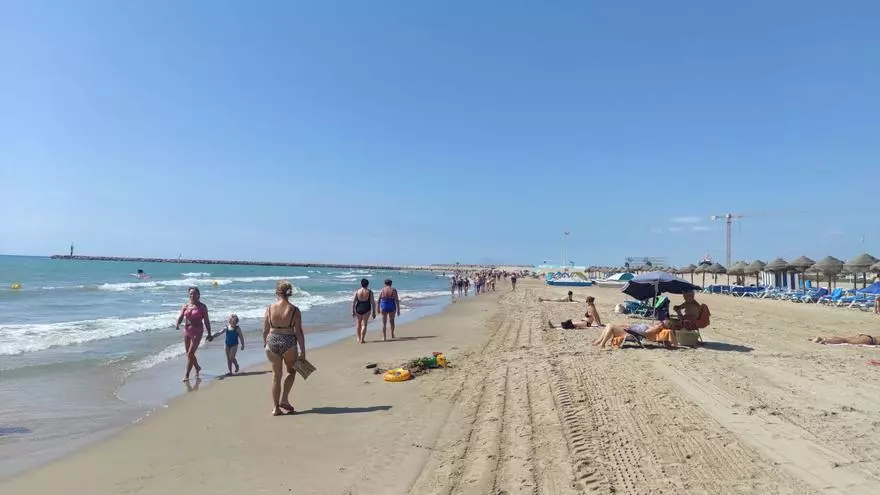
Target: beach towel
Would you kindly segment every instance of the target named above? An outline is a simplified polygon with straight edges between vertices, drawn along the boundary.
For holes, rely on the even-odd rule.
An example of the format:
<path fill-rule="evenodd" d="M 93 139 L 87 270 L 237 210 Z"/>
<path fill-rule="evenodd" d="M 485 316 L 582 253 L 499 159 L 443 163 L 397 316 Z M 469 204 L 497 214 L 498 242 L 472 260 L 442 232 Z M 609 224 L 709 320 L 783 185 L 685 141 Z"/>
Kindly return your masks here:
<path fill-rule="evenodd" d="M 302 376 L 304 380 L 308 378 L 309 375 L 316 371 L 316 368 L 309 362 L 303 358 L 299 358 L 294 364 L 294 370 Z"/>

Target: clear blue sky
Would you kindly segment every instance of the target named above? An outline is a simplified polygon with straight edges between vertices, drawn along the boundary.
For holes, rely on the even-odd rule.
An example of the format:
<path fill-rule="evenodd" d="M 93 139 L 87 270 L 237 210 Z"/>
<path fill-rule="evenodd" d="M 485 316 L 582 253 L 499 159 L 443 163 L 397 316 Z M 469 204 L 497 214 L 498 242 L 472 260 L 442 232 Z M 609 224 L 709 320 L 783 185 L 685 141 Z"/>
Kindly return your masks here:
<path fill-rule="evenodd" d="M 4 2 L 0 10 L 0 166 L 5 213 L 0 218 L 0 253 L 57 254 L 75 240 L 79 253 L 358 262 L 537 262 L 560 257 L 562 232 L 570 229 L 569 257 L 579 264 L 623 264 L 623 256 L 664 256 L 677 265 L 693 262 L 707 252 L 724 261 L 724 229 L 707 217 L 728 212 L 803 211 L 809 214 L 746 218 L 734 231 L 734 259 L 835 255 L 845 259 L 866 250 L 880 257 L 880 222 L 872 205 L 880 162 L 880 1 L 841 2 L 789 0 L 728 2 L 643 0 L 630 2 L 384 1 L 245 2 L 241 1 L 54 1 Z"/>

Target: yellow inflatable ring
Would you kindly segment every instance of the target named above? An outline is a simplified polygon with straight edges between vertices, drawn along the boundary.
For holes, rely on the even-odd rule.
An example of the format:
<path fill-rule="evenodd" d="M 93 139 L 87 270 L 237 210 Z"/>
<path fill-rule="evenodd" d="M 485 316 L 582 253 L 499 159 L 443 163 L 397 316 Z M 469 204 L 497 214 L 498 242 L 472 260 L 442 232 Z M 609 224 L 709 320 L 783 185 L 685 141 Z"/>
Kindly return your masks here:
<path fill-rule="evenodd" d="M 384 380 L 390 382 L 398 382 L 407 381 L 412 379 L 412 374 L 408 370 L 401 368 L 395 368 L 397 369 L 388 370 L 384 375 Z"/>
<path fill-rule="evenodd" d="M 10 288 L 13 290 L 20 290 L 22 287 L 20 283 L 16 282 L 15 282 L 11 284 Z"/>

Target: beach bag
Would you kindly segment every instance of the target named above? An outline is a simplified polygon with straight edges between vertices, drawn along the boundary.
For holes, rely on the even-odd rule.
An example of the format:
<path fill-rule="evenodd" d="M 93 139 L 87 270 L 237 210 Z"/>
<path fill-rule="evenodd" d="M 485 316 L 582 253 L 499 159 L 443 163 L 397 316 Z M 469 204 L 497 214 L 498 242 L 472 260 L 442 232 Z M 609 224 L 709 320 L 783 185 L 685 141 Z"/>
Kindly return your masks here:
<path fill-rule="evenodd" d="M 294 366 L 294 370 L 302 376 L 305 381 L 311 373 L 316 372 L 316 368 L 309 362 L 304 358 L 300 358 L 295 361 Z"/>

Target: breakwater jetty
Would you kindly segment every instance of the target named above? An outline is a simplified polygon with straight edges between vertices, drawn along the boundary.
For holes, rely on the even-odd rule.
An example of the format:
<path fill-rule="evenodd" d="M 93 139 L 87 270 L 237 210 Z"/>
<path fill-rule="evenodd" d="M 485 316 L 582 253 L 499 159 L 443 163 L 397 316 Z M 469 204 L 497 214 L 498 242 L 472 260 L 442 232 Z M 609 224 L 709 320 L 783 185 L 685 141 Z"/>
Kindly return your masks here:
<path fill-rule="evenodd" d="M 475 269 L 485 267 L 480 265 L 458 265 L 454 264 L 410 265 L 360 264 L 332 263 L 290 262 L 255 261 L 233 260 L 217 260 L 169 258 L 129 257 L 106 256 L 66 255 L 52 255 L 50 259 L 63 260 L 120 262 L 149 263 L 167 263 L 190 264 L 217 265 L 275 266 L 286 267 L 302 267 L 377 270 L 410 270 L 447 272 L 448 271 Z"/>

